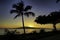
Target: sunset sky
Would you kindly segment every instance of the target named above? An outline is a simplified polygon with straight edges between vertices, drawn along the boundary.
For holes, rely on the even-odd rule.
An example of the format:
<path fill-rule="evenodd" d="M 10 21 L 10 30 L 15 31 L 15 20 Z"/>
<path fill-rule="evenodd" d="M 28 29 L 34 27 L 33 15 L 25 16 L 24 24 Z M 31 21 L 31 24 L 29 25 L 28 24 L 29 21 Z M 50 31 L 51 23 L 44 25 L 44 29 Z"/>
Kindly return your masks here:
<path fill-rule="evenodd" d="M 60 9 L 60 3 L 56 3 L 56 0 L 23 0 L 25 5 L 31 5 L 32 7 L 31 11 L 35 13 L 36 16 L 34 17 L 30 16 L 29 18 L 25 16 L 24 15 L 24 20 L 25 26 L 34 27 L 47 28 L 52 28 L 52 25 L 50 24 L 43 25 L 35 23 L 34 21 L 37 16 L 42 15 L 47 15 L 51 12 L 55 11 L 59 11 Z M 14 9 L 12 7 L 12 5 L 17 3 L 21 0 L 0 0 L 0 28 L 13 28 L 22 27 L 22 23 L 21 16 L 15 19 L 14 21 L 13 17 L 14 18 L 16 14 L 10 14 L 10 10 Z M 57 28 L 59 28 L 60 28 L 59 25 L 60 27 L 60 24 L 57 24 Z"/>

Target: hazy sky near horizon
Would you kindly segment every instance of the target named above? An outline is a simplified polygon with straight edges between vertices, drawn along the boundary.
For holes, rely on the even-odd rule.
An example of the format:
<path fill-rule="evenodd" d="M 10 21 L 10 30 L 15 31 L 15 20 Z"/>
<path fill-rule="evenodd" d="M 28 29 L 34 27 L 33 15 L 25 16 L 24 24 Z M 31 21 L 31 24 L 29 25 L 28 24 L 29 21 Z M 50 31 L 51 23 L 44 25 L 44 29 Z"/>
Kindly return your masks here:
<path fill-rule="evenodd" d="M 23 0 L 26 6 L 27 5 L 31 5 L 32 7 L 31 11 L 35 13 L 36 16 L 35 17 L 31 17 L 31 16 L 28 18 L 24 16 L 25 26 L 29 26 L 38 27 L 42 27 L 43 26 L 47 28 L 48 25 L 41 25 L 34 22 L 35 18 L 40 15 L 47 15 L 51 12 L 55 11 L 59 11 L 60 9 L 60 3 L 56 3 L 56 0 Z M 17 3 L 21 0 L 0 0 L 0 28 L 5 28 L 5 27 L 9 28 L 18 27 L 22 26 L 21 17 L 16 18 L 15 20 L 13 19 L 16 14 L 10 14 L 10 11 L 12 8 L 13 10 L 12 5 Z M 56 25 L 58 26 L 58 29 L 60 24 Z M 52 27 L 52 25 L 49 25 L 49 27 Z"/>

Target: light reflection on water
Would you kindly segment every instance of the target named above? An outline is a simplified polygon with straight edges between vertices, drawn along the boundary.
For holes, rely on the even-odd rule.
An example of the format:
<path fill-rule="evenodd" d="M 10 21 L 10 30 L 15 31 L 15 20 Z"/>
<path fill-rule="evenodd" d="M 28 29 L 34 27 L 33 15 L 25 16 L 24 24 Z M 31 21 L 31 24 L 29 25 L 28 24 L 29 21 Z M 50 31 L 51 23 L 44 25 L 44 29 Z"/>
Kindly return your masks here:
<path fill-rule="evenodd" d="M 34 29 L 25 29 L 26 34 L 27 33 L 30 33 L 36 30 Z M 17 29 L 17 32 L 21 33 L 20 34 L 24 33 L 24 30 L 22 29 Z M 16 29 L 9 29 L 10 31 L 14 30 L 13 31 Z"/>
<path fill-rule="evenodd" d="M 41 29 L 25 29 L 25 32 L 28 33 L 32 33 L 33 31 L 37 31 L 35 32 L 39 33 Z M 17 29 L 17 31 L 16 32 L 20 34 L 23 34 L 24 32 L 24 30 L 22 29 Z M 0 35 L 4 35 L 5 33 L 4 29 L 0 29 Z M 51 31 L 53 30 L 51 29 L 45 29 L 46 32 Z M 16 29 L 9 29 L 9 31 L 14 31 Z"/>
<path fill-rule="evenodd" d="M 41 29 L 25 29 L 25 32 L 28 33 L 32 33 L 33 31 L 37 31 L 35 32 L 39 33 Z M 25 33 L 24 32 L 24 30 L 22 29 L 17 29 L 16 33 L 17 32 L 21 34 Z M 46 33 L 48 31 L 52 31 L 52 29 L 45 29 Z M 16 29 L 9 29 L 10 31 L 14 31 Z"/>

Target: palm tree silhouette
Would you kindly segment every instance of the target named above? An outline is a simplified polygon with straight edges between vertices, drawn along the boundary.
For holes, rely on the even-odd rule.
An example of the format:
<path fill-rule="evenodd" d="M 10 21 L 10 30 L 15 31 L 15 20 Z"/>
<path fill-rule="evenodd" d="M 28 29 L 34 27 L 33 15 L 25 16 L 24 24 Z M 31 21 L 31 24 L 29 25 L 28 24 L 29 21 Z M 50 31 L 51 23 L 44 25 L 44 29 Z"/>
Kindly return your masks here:
<path fill-rule="evenodd" d="M 13 8 L 16 8 L 12 10 L 11 9 L 11 14 L 14 13 L 18 14 L 14 17 L 14 19 L 20 16 L 22 16 L 22 21 L 24 32 L 25 35 L 25 31 L 24 22 L 24 15 L 28 17 L 29 17 L 29 15 L 35 16 L 36 15 L 32 12 L 27 11 L 29 10 L 33 7 L 29 5 L 25 7 L 24 2 L 21 0 L 22 1 L 16 4 L 13 4 Z"/>

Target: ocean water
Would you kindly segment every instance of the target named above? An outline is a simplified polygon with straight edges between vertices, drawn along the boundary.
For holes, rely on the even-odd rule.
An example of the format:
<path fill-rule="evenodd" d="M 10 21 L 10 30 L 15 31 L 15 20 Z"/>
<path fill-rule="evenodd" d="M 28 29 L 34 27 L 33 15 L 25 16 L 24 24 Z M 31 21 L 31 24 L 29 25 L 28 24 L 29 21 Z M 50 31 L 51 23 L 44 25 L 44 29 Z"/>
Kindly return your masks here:
<path fill-rule="evenodd" d="M 16 34 L 23 34 L 24 32 L 24 30 L 22 29 L 8 29 L 10 32 L 16 30 Z M 33 33 L 35 30 L 38 34 L 39 33 L 41 29 L 25 29 L 25 32 L 28 33 Z M 4 35 L 6 33 L 4 29 L 0 29 L 0 35 Z M 46 32 L 51 31 L 53 30 L 51 29 L 44 29 Z"/>

